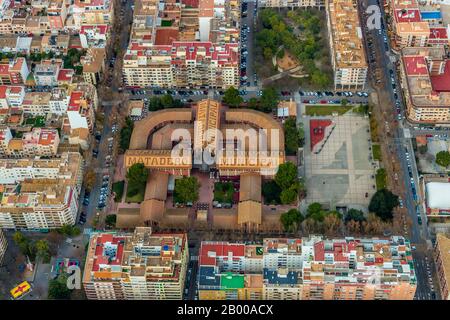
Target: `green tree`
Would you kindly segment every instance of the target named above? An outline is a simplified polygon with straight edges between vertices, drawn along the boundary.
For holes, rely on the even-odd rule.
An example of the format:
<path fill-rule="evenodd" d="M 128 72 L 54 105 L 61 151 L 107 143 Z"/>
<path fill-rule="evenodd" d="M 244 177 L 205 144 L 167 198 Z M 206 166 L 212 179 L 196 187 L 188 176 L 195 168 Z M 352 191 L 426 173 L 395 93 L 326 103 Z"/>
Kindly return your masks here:
<path fill-rule="evenodd" d="M 345 223 L 347 223 L 350 221 L 356 221 L 361 222 L 366 220 L 364 216 L 364 214 L 361 210 L 353 209 L 353 208 L 348 210 L 346 215 L 345 218 Z"/>
<path fill-rule="evenodd" d="M 237 107 L 241 104 L 243 103 L 243 98 L 239 95 L 239 91 L 235 88 L 232 86 L 231 85 L 224 93 L 224 95 L 222 100 L 223 102 L 224 103 L 232 107 Z"/>
<path fill-rule="evenodd" d="M 399 203 L 397 194 L 396 196 L 390 191 L 386 189 L 381 189 L 375 193 L 371 199 L 369 206 L 369 211 L 374 213 L 380 218 L 384 221 L 392 220 L 393 216 L 393 210 Z"/>
<path fill-rule="evenodd" d="M 50 280 L 49 282 L 48 295 L 48 299 L 57 300 L 66 300 L 70 299 L 71 291 L 67 286 L 67 277 L 68 276 L 63 273 L 61 273 L 61 274 L 58 278 Z"/>
<path fill-rule="evenodd" d="M 199 196 L 200 183 L 198 182 L 197 178 L 192 176 L 188 177 L 184 176 L 184 177 L 175 181 L 175 185 L 174 196 L 175 202 L 182 203 L 194 202 L 198 200 Z"/>
<path fill-rule="evenodd" d="M 298 173 L 297 168 L 294 163 L 288 161 L 282 164 L 280 164 L 277 172 L 275 176 L 275 180 L 279 187 L 283 190 L 288 189 L 294 184 L 298 182 Z"/>
<path fill-rule="evenodd" d="M 274 180 L 270 180 L 270 181 L 265 182 L 262 187 L 262 193 L 264 198 L 264 202 L 267 204 L 280 204 L 281 202 L 280 195 L 282 190 Z"/>
<path fill-rule="evenodd" d="M 259 105 L 259 100 L 257 98 L 253 97 L 248 100 L 248 108 L 254 109 L 258 109 Z"/>
<path fill-rule="evenodd" d="M 35 242 L 36 255 L 42 259 L 44 263 L 48 263 L 50 260 L 50 251 L 48 243 L 46 240 L 39 240 Z"/>
<path fill-rule="evenodd" d="M 161 99 L 157 96 L 151 96 L 149 100 L 149 111 L 155 111 L 159 110 L 163 108 L 163 106 L 161 102 Z"/>
<path fill-rule="evenodd" d="M 304 137 L 304 132 L 299 130 L 297 126 L 295 118 L 289 118 L 285 121 L 284 125 L 285 141 L 286 153 L 289 155 L 295 155 L 300 145 L 301 138 L 301 134 L 302 132 L 302 137 Z"/>
<path fill-rule="evenodd" d="M 110 214 L 112 215 L 107 215 L 105 219 L 105 223 L 108 227 L 113 228 L 115 227 L 116 223 L 116 215 L 114 214 Z"/>
<path fill-rule="evenodd" d="M 129 148 L 129 145 L 133 130 L 134 125 L 132 120 L 128 117 L 125 120 L 125 124 L 122 128 L 120 132 L 120 139 L 119 144 L 120 150 L 122 153 Z"/>
<path fill-rule="evenodd" d="M 162 96 L 160 100 L 163 107 L 164 108 L 170 108 L 174 107 L 174 101 L 173 97 L 170 94 L 166 94 Z"/>
<path fill-rule="evenodd" d="M 57 230 L 58 232 L 59 233 L 68 236 L 76 236 L 80 234 L 81 232 L 81 231 L 78 227 L 67 224 L 66 224 Z"/>
<path fill-rule="evenodd" d="M 450 165 L 450 153 L 447 151 L 441 151 L 436 154 L 436 163 L 441 166 L 446 168 L 447 167 Z"/>
<path fill-rule="evenodd" d="M 275 88 L 271 87 L 269 87 L 262 90 L 262 93 L 260 101 L 261 107 L 263 112 L 269 113 L 270 112 L 278 106 L 279 101 L 280 97 L 278 92 Z"/>
<path fill-rule="evenodd" d="M 127 196 L 131 197 L 139 193 L 141 189 L 145 188 L 145 185 L 147 181 L 148 175 L 148 171 L 142 163 L 136 163 L 131 166 L 128 170 L 126 176 L 128 184 L 127 191 Z"/>
<path fill-rule="evenodd" d="M 280 199 L 282 204 L 290 204 L 294 203 L 297 199 L 298 194 L 296 190 L 294 188 L 290 188 L 282 191 L 280 195 Z"/>
<path fill-rule="evenodd" d="M 290 232 L 294 232 L 298 230 L 298 228 L 302 222 L 304 217 L 302 215 L 297 209 L 290 209 L 290 210 L 284 213 L 280 216 L 280 222 L 282 223 L 283 227 L 284 230 Z"/>
<path fill-rule="evenodd" d="M 13 240 L 19 248 L 22 254 L 29 257 L 31 261 L 34 261 L 36 256 L 36 250 L 32 242 L 19 231 L 16 231 L 13 236 Z"/>

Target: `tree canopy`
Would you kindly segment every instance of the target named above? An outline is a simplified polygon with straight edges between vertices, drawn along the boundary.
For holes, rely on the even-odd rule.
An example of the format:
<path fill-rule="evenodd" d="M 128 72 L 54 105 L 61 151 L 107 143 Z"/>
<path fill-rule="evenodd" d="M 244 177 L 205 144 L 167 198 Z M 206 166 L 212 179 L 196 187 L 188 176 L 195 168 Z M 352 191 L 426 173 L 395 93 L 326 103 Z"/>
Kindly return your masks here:
<path fill-rule="evenodd" d="M 262 187 L 262 193 L 266 204 L 280 204 L 281 202 L 280 195 L 282 190 L 274 180 L 271 180 L 264 183 Z"/>
<path fill-rule="evenodd" d="M 450 153 L 447 151 L 441 151 L 436 154 L 436 163 L 441 166 L 446 168 L 447 167 L 450 165 Z"/>
<path fill-rule="evenodd" d="M 223 99 L 222 98 L 223 103 L 224 103 L 232 107 L 238 107 L 242 102 L 243 104 L 243 99 L 240 95 L 238 90 L 232 86 L 231 86 L 224 92 Z"/>
<path fill-rule="evenodd" d="M 279 101 L 280 97 L 278 92 L 275 88 L 271 87 L 267 87 L 269 88 L 265 88 L 262 90 L 262 94 L 260 100 L 260 105 L 261 111 L 266 112 L 270 112 L 278 106 Z"/>
<path fill-rule="evenodd" d="M 329 74 L 319 69 L 316 65 L 315 61 L 324 58 L 329 58 L 324 54 L 325 50 L 321 50 L 324 46 L 325 39 L 320 36 L 322 25 L 320 18 L 314 10 L 305 10 L 289 11 L 287 14 L 288 19 L 298 26 L 301 36 L 295 35 L 292 28 L 286 23 L 280 13 L 270 8 L 267 8 L 259 11 L 259 15 L 264 29 L 256 34 L 256 44 L 261 53 L 266 60 L 270 60 L 280 47 L 283 46 L 282 55 L 286 49 L 298 59 L 308 75 L 308 80 L 318 87 L 324 88 L 331 83 L 331 78 Z M 321 64 L 326 65 L 326 63 Z"/>
<path fill-rule="evenodd" d="M 294 163 L 288 161 L 282 164 L 280 164 L 277 172 L 275 176 L 275 180 L 278 185 L 282 190 L 288 189 L 294 184 L 298 181 L 298 172 L 297 168 Z"/>
<path fill-rule="evenodd" d="M 130 166 L 126 175 L 127 180 L 128 184 L 127 191 L 127 195 L 130 197 L 135 195 L 139 193 L 143 189 L 144 189 L 147 181 L 148 175 L 148 171 L 142 163 L 137 163 Z"/>
<path fill-rule="evenodd" d="M 179 203 L 183 203 L 185 204 L 189 202 L 194 202 L 198 200 L 199 196 L 199 192 L 200 184 L 196 177 L 192 176 L 188 177 L 184 176 L 184 177 L 175 181 L 174 200 Z"/>
<path fill-rule="evenodd" d="M 301 213 L 296 209 L 290 209 L 290 210 L 284 213 L 280 216 L 280 222 L 282 223 L 284 231 L 293 232 L 297 231 L 298 228 L 303 220 L 303 217 Z"/>
<path fill-rule="evenodd" d="M 346 215 L 345 216 L 345 222 L 347 223 L 352 220 L 355 221 L 361 222 L 366 220 L 364 216 L 364 214 L 361 210 L 353 209 L 353 208 L 348 210 Z"/>
<path fill-rule="evenodd" d="M 393 216 L 393 209 L 399 205 L 398 196 L 393 194 L 392 192 L 386 189 L 381 189 L 375 193 L 371 199 L 369 206 L 369 211 L 374 213 L 380 218 L 384 221 L 392 220 Z"/>
<path fill-rule="evenodd" d="M 68 276 L 63 273 L 61 273 L 58 277 L 58 278 L 50 280 L 49 283 L 48 294 L 48 298 L 54 300 L 66 300 L 70 299 L 71 291 L 67 286 L 67 277 Z"/>
<path fill-rule="evenodd" d="M 296 122 L 295 118 L 288 118 L 284 123 L 284 127 L 285 143 L 286 153 L 289 155 L 295 155 L 299 147 L 303 145 L 304 133 L 303 128 L 298 128 Z"/>
<path fill-rule="evenodd" d="M 125 124 L 122 128 L 120 132 L 120 138 L 119 145 L 121 153 L 122 153 L 129 148 L 129 145 L 134 126 L 134 124 L 132 120 L 128 117 L 125 120 Z"/>

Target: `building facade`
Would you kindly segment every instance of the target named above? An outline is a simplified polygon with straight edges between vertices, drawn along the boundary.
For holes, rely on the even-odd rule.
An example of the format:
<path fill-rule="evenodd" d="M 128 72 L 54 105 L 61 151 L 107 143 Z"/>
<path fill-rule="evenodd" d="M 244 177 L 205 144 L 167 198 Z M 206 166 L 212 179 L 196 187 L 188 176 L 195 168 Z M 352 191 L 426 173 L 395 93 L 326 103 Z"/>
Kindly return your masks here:
<path fill-rule="evenodd" d="M 48 160 L 8 159 L 1 160 L 0 173 L 4 190 L 0 203 L 0 228 L 11 229 L 44 230 L 59 228 L 67 224 L 74 225 L 79 207 L 78 202 L 83 176 L 83 159 L 79 153 L 63 153 L 60 158 Z"/>
<path fill-rule="evenodd" d="M 362 33 L 359 21 L 358 10 L 356 1 L 350 0 L 331 0 L 327 2 L 327 9 L 326 11 L 331 55 L 331 59 L 334 75 L 334 80 L 335 90 L 349 90 L 364 89 L 366 82 L 368 68 L 365 51 L 362 41 Z"/>
<path fill-rule="evenodd" d="M 133 234 L 99 233 L 93 234 L 90 240 L 83 277 L 83 285 L 88 299 L 95 300 L 181 300 L 183 295 L 187 265 L 189 261 L 187 234 L 152 234 L 151 228 L 137 227 Z"/>
<path fill-rule="evenodd" d="M 441 298 L 444 300 L 450 300 L 450 291 L 449 287 L 450 283 L 450 239 L 443 234 L 437 234 L 435 247 L 434 250 L 434 257 L 436 268 L 438 280 L 440 288 Z"/>
<path fill-rule="evenodd" d="M 411 252 L 410 243 L 402 237 L 394 236 L 389 239 L 359 239 L 349 238 L 328 240 L 318 236 L 308 238 L 296 239 L 265 239 L 262 245 L 231 244 L 226 242 L 202 242 L 199 257 L 199 299 L 255 299 L 278 300 L 413 300 L 416 288 L 416 279 Z M 247 259 L 252 260 L 252 268 L 248 268 Z M 252 292 L 246 295 L 242 292 Z"/>
<path fill-rule="evenodd" d="M 450 62 L 443 47 L 409 47 L 402 50 L 400 70 L 401 83 L 406 102 L 406 116 L 408 120 L 414 123 L 433 124 L 443 124 L 450 123 Z"/>

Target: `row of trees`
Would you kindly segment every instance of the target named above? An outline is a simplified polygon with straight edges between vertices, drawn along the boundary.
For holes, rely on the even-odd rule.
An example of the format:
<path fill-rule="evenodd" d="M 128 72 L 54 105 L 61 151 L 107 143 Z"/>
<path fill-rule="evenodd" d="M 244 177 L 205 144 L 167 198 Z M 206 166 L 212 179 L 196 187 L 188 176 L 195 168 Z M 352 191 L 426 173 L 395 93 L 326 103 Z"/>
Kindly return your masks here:
<path fill-rule="evenodd" d="M 305 137 L 303 127 L 298 127 L 295 118 L 288 118 L 284 123 L 285 146 L 286 151 L 287 155 L 295 155 L 299 147 L 304 145 L 304 139 Z"/>
<path fill-rule="evenodd" d="M 181 100 L 177 99 L 174 99 L 170 94 L 166 94 L 162 96 L 152 96 L 149 101 L 149 111 L 156 111 L 167 108 L 179 108 L 184 107 L 184 105 Z"/>
<path fill-rule="evenodd" d="M 267 87 L 262 90 L 261 96 L 259 99 L 254 97 L 249 99 L 247 106 L 252 109 L 267 113 L 270 113 L 277 107 L 280 100 L 280 96 L 278 92 L 275 88 L 271 87 Z M 229 87 L 224 93 L 222 100 L 223 103 L 231 107 L 238 107 L 243 104 L 244 100 L 237 89 L 233 87 Z"/>
<path fill-rule="evenodd" d="M 128 117 L 126 117 L 124 126 L 122 128 L 120 132 L 119 151 L 121 154 L 125 152 L 129 147 L 129 145 L 134 126 L 134 124 L 132 120 Z"/>
<path fill-rule="evenodd" d="M 308 206 L 305 214 L 300 213 L 297 209 L 292 209 L 282 214 L 280 218 L 280 221 L 285 231 L 294 233 L 300 231 L 306 234 L 315 233 L 322 233 L 328 236 L 359 235 L 359 234 L 372 235 L 378 235 L 386 230 L 393 229 L 392 221 L 388 220 L 384 220 L 375 213 L 369 213 L 366 217 L 362 211 L 355 209 L 349 209 L 344 217 L 338 211 L 324 209 L 320 203 L 313 203 Z"/>

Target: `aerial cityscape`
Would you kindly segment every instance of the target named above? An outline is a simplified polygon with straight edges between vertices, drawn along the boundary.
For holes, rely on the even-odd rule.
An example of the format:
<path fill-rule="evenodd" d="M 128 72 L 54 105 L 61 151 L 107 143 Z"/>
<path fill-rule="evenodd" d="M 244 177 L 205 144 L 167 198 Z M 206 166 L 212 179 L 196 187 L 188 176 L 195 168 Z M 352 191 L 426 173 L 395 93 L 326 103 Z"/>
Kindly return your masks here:
<path fill-rule="evenodd" d="M 450 300 L 450 0 L 0 0 L 0 300 L 179 300 L 185 306 L 199 300 Z"/>

